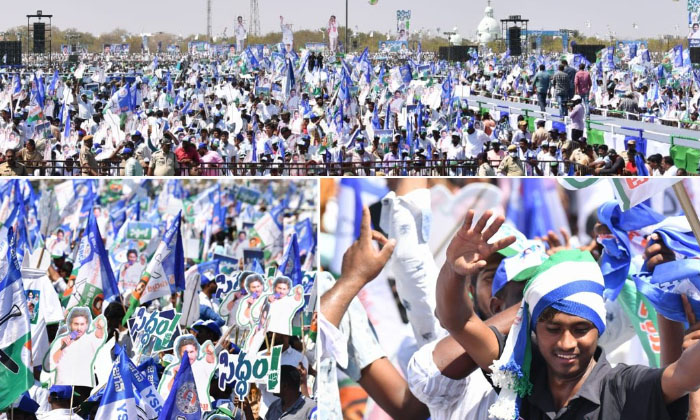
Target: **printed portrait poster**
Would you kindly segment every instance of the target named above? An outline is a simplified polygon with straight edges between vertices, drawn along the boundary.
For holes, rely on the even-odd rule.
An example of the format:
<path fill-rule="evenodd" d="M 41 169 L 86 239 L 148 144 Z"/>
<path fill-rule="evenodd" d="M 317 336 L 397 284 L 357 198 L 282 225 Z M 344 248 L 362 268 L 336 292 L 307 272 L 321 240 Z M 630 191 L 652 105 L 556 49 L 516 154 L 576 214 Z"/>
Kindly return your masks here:
<path fill-rule="evenodd" d="M 146 256 L 142 253 L 139 257 L 137 252 L 136 254 L 131 253 L 127 253 L 127 262 L 121 265 L 118 274 L 118 285 L 119 289 L 122 294 L 127 293 L 134 290 L 139 282 L 141 276 L 146 268 L 147 261 Z"/>
<path fill-rule="evenodd" d="M 256 306 L 253 308 L 259 308 L 258 313 L 258 317 L 255 323 L 250 325 L 251 328 L 243 344 L 243 350 L 247 353 L 246 360 L 254 361 L 257 353 L 264 342 L 269 323 L 270 305 L 267 299 L 267 295 L 264 295 L 256 301 Z"/>
<path fill-rule="evenodd" d="M 243 271 L 241 272 L 235 272 L 233 276 L 232 276 L 235 280 L 230 290 L 222 294 L 221 301 L 218 313 L 226 322 L 226 326 L 233 326 L 237 325 L 236 320 L 236 314 L 240 305 L 248 296 L 243 286 L 247 277 L 255 273 L 248 271 Z"/>
<path fill-rule="evenodd" d="M 244 286 L 246 293 L 238 307 L 236 315 L 236 324 L 241 327 L 247 327 L 252 328 L 256 324 L 260 316 L 259 311 L 260 305 L 257 303 L 262 300 L 267 287 L 267 283 L 260 274 L 252 274 L 244 279 Z"/>
<path fill-rule="evenodd" d="M 206 341 L 201 347 L 193 335 L 187 334 L 176 338 L 174 346 L 176 360 L 171 363 L 165 370 L 158 386 L 158 391 L 165 402 L 172 388 L 175 378 L 180 366 L 181 359 L 186 351 L 189 359 L 202 412 L 211 410 L 210 383 L 217 365 L 217 360 L 214 349 L 214 344 L 210 341 Z"/>
<path fill-rule="evenodd" d="M 93 320 L 90 309 L 86 307 L 74 307 L 68 314 L 65 323 L 54 340 L 45 359 L 44 368 L 49 374 L 49 383 L 59 385 L 69 385 L 93 387 L 93 362 L 100 346 L 105 343 L 107 323 L 103 314 Z"/>
<path fill-rule="evenodd" d="M 305 304 L 303 286 L 299 285 L 292 287 L 292 280 L 285 276 L 279 276 L 274 281 L 272 287 L 272 293 L 266 296 L 265 303 L 269 308 L 267 331 L 285 335 L 292 335 L 292 319 L 297 312 Z M 265 310 L 261 310 L 261 317 Z"/>
<path fill-rule="evenodd" d="M 63 230 L 59 229 L 51 235 L 46 241 L 46 249 L 52 257 L 60 257 L 70 252 L 70 233 L 66 234 Z"/>

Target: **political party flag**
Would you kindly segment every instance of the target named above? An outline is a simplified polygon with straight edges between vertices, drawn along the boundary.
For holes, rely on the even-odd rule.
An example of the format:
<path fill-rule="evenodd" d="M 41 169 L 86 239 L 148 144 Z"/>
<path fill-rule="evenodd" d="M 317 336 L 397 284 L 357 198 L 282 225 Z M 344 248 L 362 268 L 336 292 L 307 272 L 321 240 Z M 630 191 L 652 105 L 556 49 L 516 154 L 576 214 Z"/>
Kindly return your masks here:
<path fill-rule="evenodd" d="M 388 188 L 380 180 L 343 178 L 340 183 L 340 188 L 338 194 L 338 201 L 340 212 L 337 219 L 335 252 L 331 266 L 331 272 L 339 274 L 341 270 L 342 261 L 342 257 L 347 249 L 359 236 L 362 217 L 362 209 L 363 205 L 370 205 L 378 201 L 388 193 Z"/>
<path fill-rule="evenodd" d="M 296 231 L 295 233 L 293 233 L 278 269 L 278 272 L 288 277 L 292 280 L 293 285 L 297 285 L 302 283 L 303 274 L 301 268 L 299 248 Z"/>
<path fill-rule="evenodd" d="M 195 383 L 194 377 L 187 353 L 186 351 L 182 357 L 179 369 L 175 377 L 172 387 L 159 416 L 157 420 L 170 420 L 174 419 L 183 420 L 200 420 L 201 416 L 201 409 Z"/>
<path fill-rule="evenodd" d="M 157 389 L 158 377 L 156 363 L 151 357 L 137 368 L 128 357 L 126 358 L 134 390 L 134 395 L 137 405 L 145 414 L 147 419 L 154 419 L 159 416 L 163 406 L 163 401 L 161 396 Z"/>
<path fill-rule="evenodd" d="M 656 310 L 649 300 L 638 290 L 633 281 L 628 279 L 625 283 L 618 297 L 618 301 L 620 304 L 635 330 L 649 361 L 649 367 L 660 368 L 660 352 L 661 348 Z"/>
<path fill-rule="evenodd" d="M 108 302 L 119 296 L 119 290 L 97 223 L 94 213 L 90 211 L 87 227 L 79 246 L 77 259 L 78 265 L 77 273 L 72 294 L 68 302 L 67 308 L 78 306 L 90 307 L 94 317 L 101 314 L 104 301 Z"/>
<path fill-rule="evenodd" d="M 637 265 L 631 262 L 641 260 L 644 250 L 648 244 L 645 238 L 653 232 L 658 234 L 667 246 L 677 253 L 694 258 L 700 257 L 700 248 L 692 233 L 687 220 L 684 216 L 666 217 L 654 211 L 643 203 L 638 204 L 624 212 L 618 202 L 613 201 L 602 204 L 598 209 L 598 220 L 610 229 L 611 235 L 599 235 L 599 239 L 604 249 L 600 259 L 601 270 L 605 279 L 606 298 L 614 300 L 619 293 L 628 275 L 638 273 Z M 648 298 L 653 299 L 645 293 Z"/>
<path fill-rule="evenodd" d="M 45 89 L 43 81 L 41 77 L 37 77 L 34 73 L 34 88 L 32 92 L 33 97 L 34 97 L 41 108 L 43 109 L 45 102 Z"/>
<path fill-rule="evenodd" d="M 4 256 L 5 262 L 0 265 L 0 381 L 3 385 L 0 389 L 0 410 L 4 410 L 34 384 L 34 378 L 32 373 L 31 350 L 31 331 L 30 316 L 21 277 L 20 265 L 17 259 L 15 235 L 12 228 L 2 227 L 0 233 L 4 238 L 0 243 L 0 255 Z"/>
<path fill-rule="evenodd" d="M 261 274 L 265 275 L 264 269 L 260 262 L 258 258 L 255 258 L 253 261 L 251 269 L 254 273 Z"/>
<path fill-rule="evenodd" d="M 27 298 L 31 328 L 32 354 L 32 362 L 33 366 L 40 366 L 50 345 L 48 337 L 47 325 L 54 324 L 64 320 L 64 313 L 57 293 L 52 284 L 45 270 L 26 268 L 22 268 L 21 272 L 23 284 Z"/>
<path fill-rule="evenodd" d="M 652 183 L 650 178 L 615 178 L 611 179 L 614 188 L 615 196 L 622 210 L 626 211 L 640 203 L 680 181 L 680 179 L 655 179 Z"/>
<path fill-rule="evenodd" d="M 521 179 L 513 185 L 515 193 L 511 193 L 506 213 L 506 218 L 529 239 L 546 236 L 549 231 L 558 232 L 562 227 L 568 230 L 569 223 L 559 198 L 555 180 L 547 180 Z"/>
<path fill-rule="evenodd" d="M 307 218 L 295 224 L 294 228 L 297 236 L 300 255 L 309 254 L 314 253 L 316 244 L 315 236 L 312 222 L 310 218 Z"/>
<path fill-rule="evenodd" d="M 12 99 L 16 99 L 20 97 L 22 88 L 19 76 L 18 74 L 15 74 L 13 78 L 13 83 L 12 81 L 13 86 L 12 95 Z"/>
<path fill-rule="evenodd" d="M 95 416 L 95 420 L 122 419 L 137 419 L 139 415 L 132 380 L 132 375 L 128 365 L 129 361 L 125 352 L 121 351 L 118 356 L 116 361 L 113 366 L 102 397 L 99 407 Z"/>
<path fill-rule="evenodd" d="M 124 322 L 131 316 L 138 305 L 168 295 L 185 288 L 184 264 L 184 248 L 180 228 L 182 212 L 181 210 L 165 232 L 163 238 L 146 268 L 136 288 L 131 295 L 129 308 L 124 318 Z"/>
<path fill-rule="evenodd" d="M 574 191 L 588 187 L 600 181 L 600 178 L 584 177 L 567 177 L 563 178 L 557 178 L 559 184 L 563 186 L 565 189 Z"/>

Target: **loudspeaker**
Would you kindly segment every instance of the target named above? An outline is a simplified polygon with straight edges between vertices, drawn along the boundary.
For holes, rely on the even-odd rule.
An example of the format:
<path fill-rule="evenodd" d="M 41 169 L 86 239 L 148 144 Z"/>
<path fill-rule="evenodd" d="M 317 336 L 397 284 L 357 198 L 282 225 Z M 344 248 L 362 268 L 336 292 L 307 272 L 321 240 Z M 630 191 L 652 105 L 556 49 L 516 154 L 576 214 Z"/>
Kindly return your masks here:
<path fill-rule="evenodd" d="M 700 47 L 690 47 L 690 59 L 692 64 L 700 64 Z"/>
<path fill-rule="evenodd" d="M 45 23 L 39 22 L 35 22 L 33 25 L 33 52 L 36 53 L 43 54 L 45 51 Z"/>
<path fill-rule="evenodd" d="M 521 31 L 520 27 L 515 26 L 510 28 L 509 29 L 509 48 L 511 56 L 518 56 L 522 55 L 521 44 Z"/>
<path fill-rule="evenodd" d="M 572 44 L 572 52 L 575 54 L 580 54 L 584 56 L 589 62 L 594 63 L 597 58 L 597 53 L 606 47 L 603 45 L 592 45 Z"/>
<path fill-rule="evenodd" d="M 531 47 L 532 51 L 536 51 L 537 49 L 537 43 L 536 41 L 532 41 L 531 43 Z"/>
<path fill-rule="evenodd" d="M 461 62 L 468 61 L 472 58 L 468 51 L 471 46 L 465 45 L 460 46 L 443 46 L 439 47 L 438 54 L 440 60 L 447 60 L 457 62 L 457 61 Z"/>
<path fill-rule="evenodd" d="M 22 52 L 21 41 L 0 41 L 0 66 L 4 65 L 15 66 L 20 66 L 22 58 Z"/>
<path fill-rule="evenodd" d="M 72 64 L 77 64 L 79 60 L 79 56 L 76 54 L 72 54 L 68 56 L 68 62 Z"/>

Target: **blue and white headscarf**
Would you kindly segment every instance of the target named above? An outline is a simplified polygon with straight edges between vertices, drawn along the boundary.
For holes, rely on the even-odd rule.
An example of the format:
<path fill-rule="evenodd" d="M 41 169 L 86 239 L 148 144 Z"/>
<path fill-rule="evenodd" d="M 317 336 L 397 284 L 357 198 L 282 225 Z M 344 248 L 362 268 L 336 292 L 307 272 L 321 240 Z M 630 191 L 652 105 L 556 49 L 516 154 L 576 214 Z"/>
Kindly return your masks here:
<path fill-rule="evenodd" d="M 600 268 L 590 253 L 578 250 L 565 250 L 554 254 L 541 264 L 525 287 L 523 301 L 508 335 L 501 357 L 490 366 L 492 373 L 492 384 L 502 389 L 495 403 L 489 409 L 489 416 L 503 420 L 513 420 L 519 417 L 521 399 L 531 392 L 532 385 L 529 378 L 532 355 L 531 332 L 534 332 L 537 321 L 544 310 L 551 307 L 561 312 L 587 319 L 592 322 L 602 335 L 605 329 L 606 312 L 603 298 L 604 282 Z"/>

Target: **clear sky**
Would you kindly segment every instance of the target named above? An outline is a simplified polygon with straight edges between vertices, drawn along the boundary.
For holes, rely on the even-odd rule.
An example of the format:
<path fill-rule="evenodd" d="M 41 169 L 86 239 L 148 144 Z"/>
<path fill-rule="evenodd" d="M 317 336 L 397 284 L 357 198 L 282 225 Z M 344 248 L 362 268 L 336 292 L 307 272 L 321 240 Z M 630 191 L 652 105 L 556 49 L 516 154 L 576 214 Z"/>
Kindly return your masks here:
<path fill-rule="evenodd" d="M 27 23 L 26 14 L 32 14 L 39 9 L 54 15 L 53 24 L 62 29 L 71 28 L 98 34 L 121 28 L 133 33 L 164 31 L 185 36 L 196 33 L 206 33 L 206 0 L 25 0 L 21 1 L 4 0 L 0 17 L 0 31 Z M 612 30 L 616 37 L 632 39 L 637 37 L 658 36 L 666 34 L 681 35 L 687 33 L 686 0 L 587 0 L 584 7 L 572 7 L 572 2 L 565 0 L 492 0 L 496 20 L 515 14 L 530 19 L 530 29 L 577 29 L 588 35 L 608 36 Z M 465 38 L 472 38 L 482 16 L 487 0 L 379 0 L 377 5 L 370 5 L 367 0 L 348 0 L 350 5 L 349 26 L 364 31 L 377 31 L 385 33 L 396 26 L 396 9 L 410 9 L 412 13 L 411 30 L 442 31 L 456 27 Z M 279 16 L 283 15 L 295 28 L 314 29 L 325 26 L 330 15 L 334 13 L 343 25 L 345 20 L 345 0 L 258 0 L 262 33 L 279 30 Z M 214 36 L 222 34 L 225 27 L 230 37 L 235 16 L 242 15 L 246 24 L 249 18 L 249 0 L 212 0 L 212 21 Z"/>

